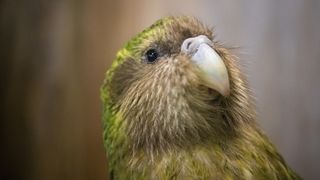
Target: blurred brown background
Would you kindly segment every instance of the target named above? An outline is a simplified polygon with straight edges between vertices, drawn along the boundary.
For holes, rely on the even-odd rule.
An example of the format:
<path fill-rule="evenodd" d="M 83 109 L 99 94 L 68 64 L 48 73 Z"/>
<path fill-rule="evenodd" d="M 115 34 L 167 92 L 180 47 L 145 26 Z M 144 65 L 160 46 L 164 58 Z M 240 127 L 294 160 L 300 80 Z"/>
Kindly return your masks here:
<path fill-rule="evenodd" d="M 162 16 L 183 14 L 196 16 L 206 23 L 215 27 L 218 39 L 228 45 L 240 46 L 240 56 L 247 68 L 250 83 L 257 99 L 260 124 L 284 156 L 288 163 L 306 179 L 320 179 L 320 173 L 320 40 L 320 0 L 271 0 L 267 1 L 203 0 L 196 1 L 186 0 L 171 1 L 167 0 L 140 0 L 134 1 L 126 0 L 53 0 L 1 0 L 0 5 L 0 39 L 1 119 L 0 134 L 1 140 L 0 179 L 33 179 L 38 180 L 75 179 L 80 180 L 93 179 L 98 180 L 106 179 L 106 162 L 104 149 L 102 144 L 101 107 L 99 96 L 99 87 L 103 80 L 105 71 L 112 61 L 117 50 L 132 36 Z"/>

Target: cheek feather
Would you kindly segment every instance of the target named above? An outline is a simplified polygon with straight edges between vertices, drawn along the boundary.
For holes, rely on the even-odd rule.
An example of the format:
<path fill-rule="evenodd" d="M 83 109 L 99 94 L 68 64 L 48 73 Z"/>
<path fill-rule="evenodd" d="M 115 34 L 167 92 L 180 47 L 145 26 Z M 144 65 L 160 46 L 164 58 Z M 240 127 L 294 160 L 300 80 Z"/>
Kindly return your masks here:
<path fill-rule="evenodd" d="M 145 149 L 145 151 L 162 151 L 166 149 L 178 146 L 188 146 L 197 143 L 201 143 L 201 137 L 206 137 L 211 133 L 217 132 L 214 128 L 215 124 L 221 122 L 219 112 L 214 110 L 210 102 L 210 95 L 207 89 L 199 87 L 201 86 L 197 71 L 186 56 L 178 56 L 174 58 L 162 59 L 156 63 L 151 65 L 145 66 L 141 72 L 144 76 L 131 84 L 126 93 L 119 102 L 120 112 L 126 123 L 125 131 L 133 143 L 132 147 L 136 149 Z"/>

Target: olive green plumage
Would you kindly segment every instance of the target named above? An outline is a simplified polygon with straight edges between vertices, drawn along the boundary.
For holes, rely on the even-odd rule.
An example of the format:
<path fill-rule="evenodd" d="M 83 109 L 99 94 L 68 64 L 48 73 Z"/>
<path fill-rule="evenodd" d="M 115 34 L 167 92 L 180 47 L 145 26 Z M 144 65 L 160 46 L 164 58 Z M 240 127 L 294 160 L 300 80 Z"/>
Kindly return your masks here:
<path fill-rule="evenodd" d="M 109 174 L 111 179 L 300 179 L 287 165 L 279 153 L 257 126 L 253 102 L 246 81 L 237 64 L 237 58 L 230 54 L 230 50 L 224 47 L 219 43 L 214 41 L 213 32 L 194 18 L 188 17 L 169 17 L 160 20 L 139 34 L 127 43 L 118 53 L 116 59 L 106 74 L 106 78 L 101 89 L 103 104 L 104 141 L 107 151 Z M 214 43 L 215 49 L 222 58 L 227 68 L 230 81 L 230 94 L 227 98 L 220 95 L 204 86 L 198 71 L 190 62 L 189 57 L 180 53 L 180 46 L 184 39 L 206 34 Z M 147 63 L 145 53 L 150 49 L 157 49 L 159 57 L 155 63 Z"/>

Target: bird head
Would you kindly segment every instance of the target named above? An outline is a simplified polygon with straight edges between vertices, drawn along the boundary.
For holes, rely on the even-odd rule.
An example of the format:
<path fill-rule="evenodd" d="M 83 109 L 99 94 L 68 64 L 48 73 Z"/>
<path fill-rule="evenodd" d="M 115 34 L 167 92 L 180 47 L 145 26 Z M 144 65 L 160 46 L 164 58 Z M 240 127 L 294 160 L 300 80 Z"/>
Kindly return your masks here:
<path fill-rule="evenodd" d="M 221 141 L 235 132 L 238 122 L 237 118 L 245 121 L 251 118 L 240 113 L 239 109 L 250 109 L 250 102 L 245 80 L 235 62 L 235 58 L 230 54 L 228 49 L 215 42 L 213 31 L 195 18 L 182 16 L 184 17 L 169 17 L 161 19 L 129 41 L 117 54 L 116 59 L 107 73 L 105 82 L 102 90 L 105 107 L 112 115 L 117 117 L 112 123 L 117 124 L 117 131 L 122 131 L 130 146 L 137 150 L 142 149 L 150 152 L 166 150 L 181 147 L 189 146 L 210 141 Z"/>

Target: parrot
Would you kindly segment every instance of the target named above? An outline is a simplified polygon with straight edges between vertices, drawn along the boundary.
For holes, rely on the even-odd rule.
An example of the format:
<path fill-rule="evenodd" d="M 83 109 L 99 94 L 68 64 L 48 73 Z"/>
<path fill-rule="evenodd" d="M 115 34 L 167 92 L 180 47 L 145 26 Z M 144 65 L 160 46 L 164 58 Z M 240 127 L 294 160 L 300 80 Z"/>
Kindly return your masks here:
<path fill-rule="evenodd" d="M 287 165 L 284 159 L 258 125 L 254 99 L 245 74 L 242 72 L 238 57 L 232 53 L 233 49 L 216 40 L 214 30 L 195 17 L 187 16 L 168 16 L 158 20 L 130 40 L 117 52 L 116 57 L 107 71 L 100 90 L 103 108 L 103 142 L 106 149 L 106 157 L 108 164 L 108 179 L 162 180 L 181 179 L 283 179 L 302 179 L 299 175 Z"/>

